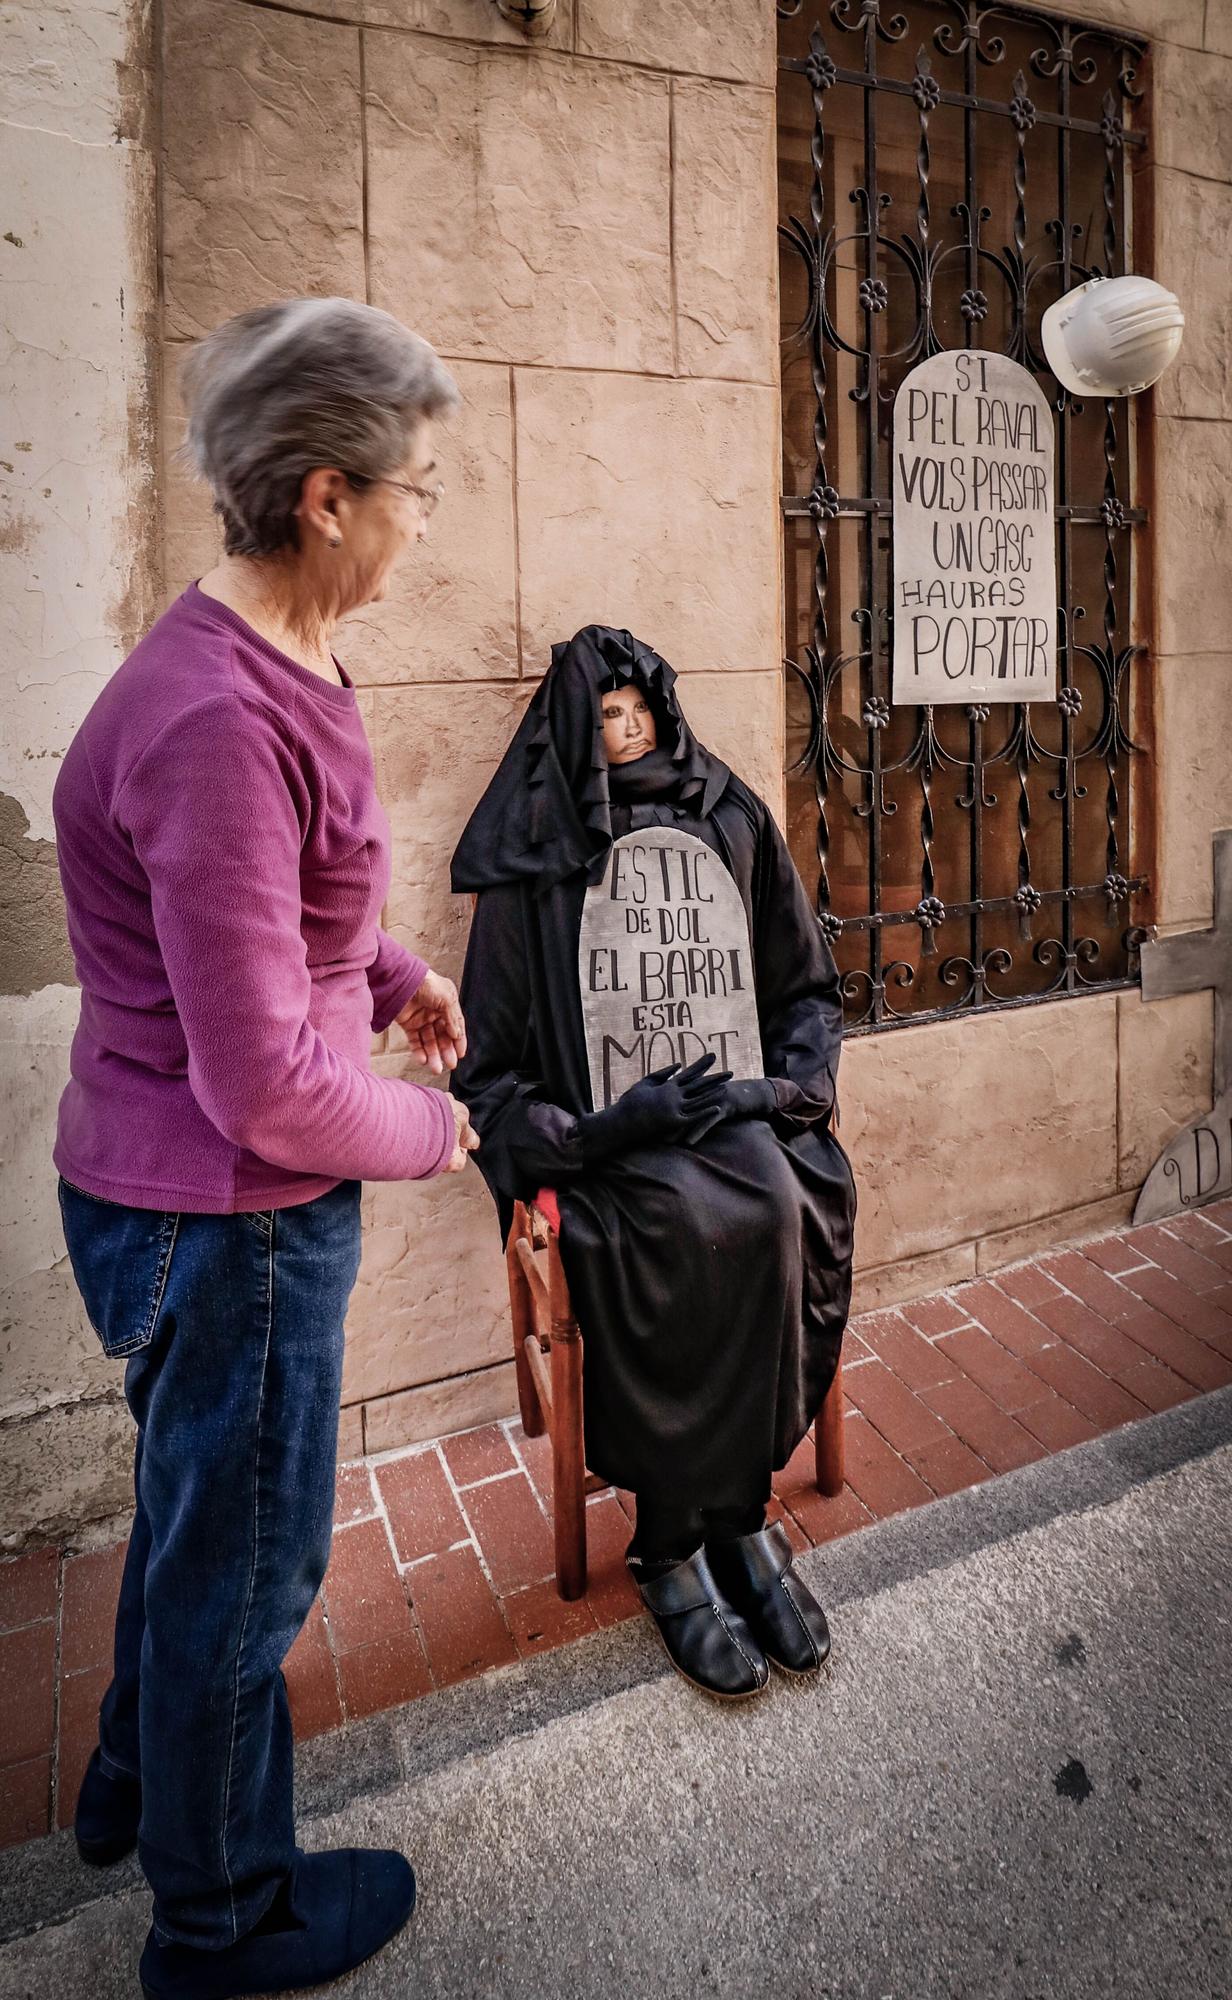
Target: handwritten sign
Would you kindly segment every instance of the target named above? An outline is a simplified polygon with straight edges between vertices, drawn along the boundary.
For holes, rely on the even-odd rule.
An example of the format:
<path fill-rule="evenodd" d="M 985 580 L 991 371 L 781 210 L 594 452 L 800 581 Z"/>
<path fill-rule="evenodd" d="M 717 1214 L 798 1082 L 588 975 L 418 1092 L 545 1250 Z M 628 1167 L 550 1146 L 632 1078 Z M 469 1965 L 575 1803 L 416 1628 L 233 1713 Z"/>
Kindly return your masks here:
<path fill-rule="evenodd" d="M 1026 368 L 1000 353 L 960 350 L 934 355 L 907 374 L 895 398 L 893 424 L 893 697 L 896 703 L 1054 700 L 1056 690 L 1056 592 L 1053 419 L 1046 397 Z"/>
<path fill-rule="evenodd" d="M 649 1072 L 676 1062 L 686 1064 L 713 1050 L 715 1067 L 745 1079 L 764 1075 L 746 914 L 736 886 L 719 856 L 700 839 L 669 827 L 651 826 L 614 842 L 603 879 L 586 891 L 579 936 L 579 972 L 593 1108 L 604 1109 Z"/>

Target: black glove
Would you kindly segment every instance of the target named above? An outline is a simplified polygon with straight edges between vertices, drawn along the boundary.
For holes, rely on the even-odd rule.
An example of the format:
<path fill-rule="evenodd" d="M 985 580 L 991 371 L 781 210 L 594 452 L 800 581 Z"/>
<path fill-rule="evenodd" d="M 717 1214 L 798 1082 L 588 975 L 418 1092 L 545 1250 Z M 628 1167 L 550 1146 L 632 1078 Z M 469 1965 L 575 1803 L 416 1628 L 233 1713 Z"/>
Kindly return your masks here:
<path fill-rule="evenodd" d="M 724 1090 L 725 1117 L 729 1120 L 758 1118 L 767 1119 L 778 1109 L 778 1099 L 773 1080 L 768 1078 L 727 1081 Z"/>
<path fill-rule="evenodd" d="M 707 1073 L 716 1059 L 713 1050 L 682 1069 L 678 1063 L 648 1074 L 608 1108 L 578 1117 L 577 1127 L 585 1165 L 638 1146 L 661 1144 L 692 1144 L 726 1116 L 725 1091 L 730 1088 L 731 1072 Z"/>

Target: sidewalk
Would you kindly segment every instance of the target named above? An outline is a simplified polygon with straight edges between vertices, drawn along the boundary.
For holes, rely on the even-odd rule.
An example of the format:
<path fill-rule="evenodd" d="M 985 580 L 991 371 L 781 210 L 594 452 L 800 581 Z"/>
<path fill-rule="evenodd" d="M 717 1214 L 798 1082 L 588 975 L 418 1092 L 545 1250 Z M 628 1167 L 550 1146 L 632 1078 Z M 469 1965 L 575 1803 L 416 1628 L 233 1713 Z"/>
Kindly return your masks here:
<path fill-rule="evenodd" d="M 1230 1627 L 1217 1613 L 1232 1589 L 1232 1390 L 1226 1388 L 834 1541 L 801 1557 L 801 1573 L 830 1610 L 835 1650 L 821 1675 L 773 1682 L 760 1700 L 733 1708 L 701 1698 L 674 1675 L 647 1621 L 637 1618 L 313 1740 L 297 1753 L 298 1832 L 307 1849 L 356 1844 L 400 1847 L 414 1860 L 421 1894 L 412 1925 L 337 1988 L 349 2000 L 756 2000 L 1121 2000 L 1226 2000 L 1232 1989 L 1232 1855 L 1228 1833 Z M 92 2000 L 129 2000 L 151 1905 L 134 1856 L 105 1872 L 81 1867 L 67 1832 L 0 1855 L 0 2000 L 89 1993 Z"/>
<path fill-rule="evenodd" d="M 867 1313 L 852 1322 L 844 1346 L 848 1485 L 837 1500 L 825 1501 L 814 1488 L 811 1437 L 777 1479 L 774 1507 L 800 1552 L 1010 1471 L 1232 1382 L 1232 1201 L 1196 1214 L 1056 1252 L 895 1309 Z M 589 1500 L 590 1588 L 577 1604 L 562 1604 L 552 1580 L 549 1447 L 511 1421 L 340 1467 L 334 1550 L 325 1586 L 285 1667 L 298 1739 L 304 1740 L 639 1615 L 638 1601 L 623 1566 L 631 1502 L 610 1489 Z M 79 1777 L 95 1740 L 97 1707 L 105 1687 L 124 1542 L 82 1553 L 50 1548 L 0 1562 L 0 1700 L 6 1719 L 0 1778 L 0 1846 L 20 1843 L 70 1823 Z"/>

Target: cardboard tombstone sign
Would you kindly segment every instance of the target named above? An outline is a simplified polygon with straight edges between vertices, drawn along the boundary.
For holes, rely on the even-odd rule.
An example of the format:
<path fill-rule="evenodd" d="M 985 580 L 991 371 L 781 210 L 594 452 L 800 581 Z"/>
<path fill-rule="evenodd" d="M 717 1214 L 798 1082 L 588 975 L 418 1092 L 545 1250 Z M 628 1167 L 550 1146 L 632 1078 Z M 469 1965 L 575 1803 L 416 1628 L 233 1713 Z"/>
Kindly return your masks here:
<path fill-rule="evenodd" d="M 893 421 L 893 698 L 896 704 L 1055 700 L 1057 613 L 1052 413 L 1045 394 L 1025 367 L 998 352 L 946 350 L 925 360 L 907 374 L 895 398 Z"/>
<path fill-rule="evenodd" d="M 586 891 L 579 938 L 579 976 L 593 1107 L 603 1110 L 649 1072 L 715 1052 L 714 1068 L 746 1080 L 764 1075 L 748 925 L 739 892 L 719 856 L 700 839 L 670 827 L 650 826 L 614 841 L 603 879 Z"/>

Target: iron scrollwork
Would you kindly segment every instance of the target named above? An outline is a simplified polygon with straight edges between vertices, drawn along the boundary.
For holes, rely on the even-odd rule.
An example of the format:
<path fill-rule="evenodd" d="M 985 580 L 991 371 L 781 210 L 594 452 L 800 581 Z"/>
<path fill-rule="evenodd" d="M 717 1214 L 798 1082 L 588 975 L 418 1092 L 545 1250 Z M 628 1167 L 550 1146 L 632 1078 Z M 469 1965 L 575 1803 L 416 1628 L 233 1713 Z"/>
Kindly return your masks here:
<path fill-rule="evenodd" d="M 1104 402 L 1102 499 L 1075 501 L 1074 427 L 1085 406 L 1054 383 L 1034 329 L 1040 298 L 1124 269 L 1126 152 L 1143 142 L 1125 113 L 1142 95 L 1135 82 L 1142 47 L 1132 37 L 1015 7 L 970 0 L 918 0 L 891 10 L 879 0 L 833 0 L 802 38 L 808 0 L 780 0 L 781 70 L 802 80 L 811 100 L 806 204 L 790 204 L 779 222 L 784 253 L 802 279 L 803 315 L 784 335 L 785 361 L 808 356 L 813 470 L 807 493 L 782 496 L 785 535 L 803 523 L 812 549 L 806 637 L 783 662 L 805 739 L 788 775 L 810 783 L 815 804 L 815 898 L 825 933 L 843 953 L 849 1028 L 862 1031 L 1134 983 L 1143 929 L 1129 921 L 1131 898 L 1148 885 L 1131 867 L 1129 760 L 1143 754 L 1131 731 L 1133 665 L 1144 649 L 1125 637 L 1130 530 L 1146 519 L 1124 490 L 1124 406 Z M 995 298 L 1007 354 L 1043 378 L 1056 416 L 1059 686 L 1055 705 L 971 703 L 963 712 L 965 742 L 927 705 L 916 708 L 909 741 L 890 754 L 889 595 L 878 559 L 891 516 L 880 417 L 905 369 L 945 348 L 935 304 L 942 276 L 955 294 L 962 336 L 979 346 Z M 892 229 L 893 196 L 879 185 L 878 105 L 905 98 L 916 121 L 914 226 Z M 853 227 L 828 214 L 830 94 L 845 90 L 862 126 L 861 179 L 849 190 Z M 886 907 L 881 899 L 883 841 L 906 800 L 914 813 L 918 889 L 913 907 Z M 864 830 L 868 909 L 835 910 L 830 855 L 839 813 Z M 968 897 L 938 893 L 935 804 L 956 783 L 950 800 L 968 826 Z M 1007 894 L 987 894 L 984 839 L 1003 777 L 1012 791 L 1017 882 Z M 837 644 L 831 541 L 844 520 L 857 523 L 861 602 L 849 608 L 856 642 Z M 1101 637 L 1079 641 L 1086 608 L 1074 601 L 1074 535 L 1103 534 Z M 844 491 L 829 442 L 839 364 L 853 379 L 847 391 L 858 425 L 859 490 Z M 939 218 L 934 195 L 935 119 L 958 112 L 963 130 L 960 198 Z M 1076 139 L 1103 151 L 1098 249 L 1071 215 Z M 999 248 L 989 238 L 995 210 L 979 198 L 978 168 L 995 145 L 1013 191 Z M 1052 148 L 1049 190 L 1057 211 L 1032 230 L 1032 164 L 1042 143 Z M 1087 881 L 1077 858 L 1091 853 L 1091 813 L 1101 808 L 1104 874 Z M 837 274 L 854 266 L 846 319 L 836 308 Z M 910 35 L 919 36 L 914 62 L 880 58 Z M 916 927 L 919 965 L 893 946 Z M 1082 917 L 1100 911 L 1111 939 Z M 1081 97 L 1104 81 L 1097 107 Z"/>

